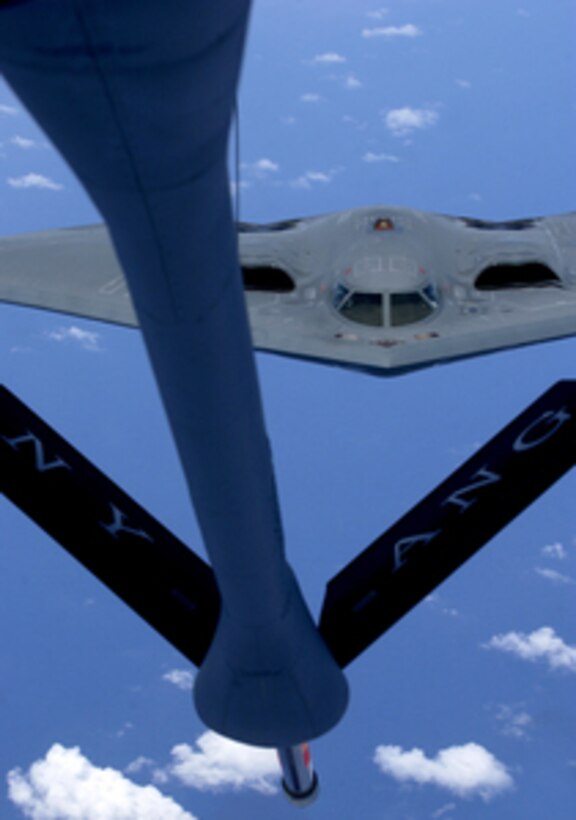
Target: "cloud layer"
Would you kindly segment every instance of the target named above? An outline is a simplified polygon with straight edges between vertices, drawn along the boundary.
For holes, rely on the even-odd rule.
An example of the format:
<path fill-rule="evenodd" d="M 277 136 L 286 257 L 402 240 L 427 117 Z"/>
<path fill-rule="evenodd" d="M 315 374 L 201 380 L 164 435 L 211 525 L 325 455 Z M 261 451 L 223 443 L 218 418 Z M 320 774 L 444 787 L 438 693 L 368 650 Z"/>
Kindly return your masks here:
<path fill-rule="evenodd" d="M 165 782 L 172 776 L 185 785 L 204 791 L 214 791 L 250 789 L 266 795 L 276 794 L 279 775 L 279 764 L 274 750 L 255 748 L 225 738 L 212 731 L 207 731 L 198 738 L 194 748 L 188 744 L 178 744 L 171 750 L 173 761 L 167 768 L 156 772 L 155 777 L 157 782 Z"/>
<path fill-rule="evenodd" d="M 59 744 L 54 744 L 43 759 L 36 761 L 26 773 L 14 768 L 8 775 L 8 797 L 26 816 L 35 820 L 71 820 L 75 818 L 88 818 L 94 820 L 195 820 L 194 816 L 180 807 L 174 800 L 165 796 L 154 786 L 139 786 L 114 769 L 97 767 L 82 755 L 79 748 L 66 748 Z"/>
<path fill-rule="evenodd" d="M 524 660 L 533 662 L 542 661 L 547 663 L 553 669 L 563 669 L 576 673 L 576 647 L 568 645 L 559 637 L 551 627 L 543 627 L 528 634 L 513 631 L 494 636 L 483 647 L 487 649 L 495 649 L 512 654 Z"/>
<path fill-rule="evenodd" d="M 175 668 L 168 671 L 162 677 L 163 680 L 170 683 L 179 689 L 188 692 L 192 690 L 194 679 L 194 675 L 190 670 L 184 669 L 179 669 Z"/>
<path fill-rule="evenodd" d="M 413 108 L 409 106 L 390 110 L 384 116 L 384 122 L 389 131 L 395 136 L 399 137 L 408 135 L 417 130 L 421 130 L 429 128 L 437 124 L 439 116 L 435 110 L 428 108 Z"/>
<path fill-rule="evenodd" d="M 10 187 L 17 189 L 40 189 L 56 191 L 62 190 L 64 186 L 48 177 L 34 172 L 31 172 L 20 177 L 11 177 L 6 180 Z"/>
<path fill-rule="evenodd" d="M 427 757 L 423 751 L 417 748 L 407 751 L 398 746 L 378 746 L 373 759 L 382 772 L 403 783 L 432 784 L 461 797 L 479 796 L 486 801 L 512 788 L 514 783 L 505 765 L 499 761 L 485 748 L 475 743 L 469 743 L 461 746 L 454 746 L 440 750 L 434 758 Z"/>
<path fill-rule="evenodd" d="M 383 38 L 387 39 L 394 38 L 412 38 L 420 36 L 422 32 L 420 28 L 413 24 L 406 24 L 401 26 L 392 26 L 365 28 L 361 31 L 362 37 L 367 39 L 374 38 Z"/>
<path fill-rule="evenodd" d="M 72 342 L 80 345 L 83 349 L 93 351 L 100 351 L 100 336 L 98 333 L 85 330 L 73 325 L 68 327 L 61 326 L 47 334 L 48 338 L 53 341 L 60 342 Z"/>

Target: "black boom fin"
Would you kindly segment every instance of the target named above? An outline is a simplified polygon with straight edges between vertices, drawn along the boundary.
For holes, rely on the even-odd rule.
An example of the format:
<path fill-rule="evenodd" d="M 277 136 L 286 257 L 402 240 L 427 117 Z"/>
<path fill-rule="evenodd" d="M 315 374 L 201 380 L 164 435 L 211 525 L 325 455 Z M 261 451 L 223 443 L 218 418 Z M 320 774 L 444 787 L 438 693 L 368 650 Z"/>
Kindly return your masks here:
<path fill-rule="evenodd" d="M 0 385 L 0 489 L 4 494 L 192 662 L 200 665 L 211 643 L 220 611 L 220 598 L 212 569 L 4 387 Z"/>
<path fill-rule="evenodd" d="M 320 631 L 338 663 L 343 667 L 347 665 L 452 573 L 575 464 L 576 458 L 576 381 L 561 381 L 552 387 L 447 479 L 350 563 L 328 583 L 320 621 Z"/>

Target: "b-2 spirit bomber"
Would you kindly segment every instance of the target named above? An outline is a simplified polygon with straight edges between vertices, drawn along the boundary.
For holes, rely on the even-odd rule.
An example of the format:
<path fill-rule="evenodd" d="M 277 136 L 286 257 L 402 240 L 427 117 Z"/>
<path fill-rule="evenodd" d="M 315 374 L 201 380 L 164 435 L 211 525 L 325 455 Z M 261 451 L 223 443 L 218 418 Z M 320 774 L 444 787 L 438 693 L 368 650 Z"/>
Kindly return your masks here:
<path fill-rule="evenodd" d="M 499 222 L 429 213 L 400 207 L 375 206 L 326 215 L 260 225 L 247 223 L 237 224 L 239 251 L 253 343 L 256 349 L 389 374 L 468 356 L 569 335 L 576 333 L 576 213 Z M 0 239 L 0 299 L 126 325 L 138 324 L 127 285 L 104 226 L 90 226 Z M 36 262 L 41 247 L 42 266 Z"/>

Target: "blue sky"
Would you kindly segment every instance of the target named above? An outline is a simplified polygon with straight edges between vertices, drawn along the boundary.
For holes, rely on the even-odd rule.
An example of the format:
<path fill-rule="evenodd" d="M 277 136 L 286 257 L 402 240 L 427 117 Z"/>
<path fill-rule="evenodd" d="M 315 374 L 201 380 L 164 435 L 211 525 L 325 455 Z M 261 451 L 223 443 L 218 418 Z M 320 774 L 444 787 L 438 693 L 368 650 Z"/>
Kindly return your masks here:
<path fill-rule="evenodd" d="M 573 3 L 503 2 L 493 3 L 407 0 L 382 7 L 360 0 L 301 2 L 262 0 L 255 5 L 240 95 L 241 219 L 265 221 L 380 203 L 495 219 L 557 213 L 574 209 L 576 107 Z M 307 811 L 311 818 L 511 818 L 569 820 L 576 796 L 576 716 L 573 693 L 576 678 L 574 477 L 571 473 L 349 668 L 352 701 L 342 724 L 312 747 L 322 786 L 321 800 Z M 190 705 L 191 672 L 181 657 L 12 507 L 1 499 L 0 604 L 0 816 L 4 818 L 283 818 L 294 814 L 278 794 L 271 755 L 232 746 L 203 728 Z M 574 340 L 564 340 L 386 380 L 260 354 L 258 362 L 290 556 L 314 613 L 318 611 L 327 579 L 554 381 L 573 377 Z M 57 315 L 0 305 L 0 370 L 2 381 L 190 545 L 203 551 L 155 388 L 137 332 Z M 0 234 L 95 222 L 99 218 L 63 163 L 7 88 L 0 84 Z"/>

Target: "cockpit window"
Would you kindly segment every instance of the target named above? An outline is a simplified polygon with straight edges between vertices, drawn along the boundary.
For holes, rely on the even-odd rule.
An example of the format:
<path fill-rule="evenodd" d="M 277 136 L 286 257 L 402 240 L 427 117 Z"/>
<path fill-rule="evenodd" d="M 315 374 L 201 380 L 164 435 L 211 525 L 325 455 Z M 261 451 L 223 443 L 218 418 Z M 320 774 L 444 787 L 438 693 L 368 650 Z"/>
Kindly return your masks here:
<path fill-rule="evenodd" d="M 333 292 L 333 304 L 337 311 L 346 319 L 362 324 L 374 327 L 391 326 L 397 327 L 422 321 L 432 314 L 438 306 L 438 299 L 434 288 L 431 284 L 418 291 L 392 293 L 388 292 L 378 293 L 353 291 L 342 283 L 338 283 Z"/>
<path fill-rule="evenodd" d="M 362 324 L 376 327 L 380 327 L 383 323 L 382 294 L 378 293 L 363 293 L 350 290 L 342 284 L 338 284 L 335 289 L 333 303 L 336 308 L 344 318 Z"/>
<path fill-rule="evenodd" d="M 434 289 L 431 285 L 427 285 L 422 291 L 417 291 L 401 293 L 392 293 L 390 296 L 390 324 L 393 326 L 400 326 L 410 324 L 421 321 L 429 316 L 438 307 L 438 300 Z"/>
<path fill-rule="evenodd" d="M 391 326 L 400 326 L 418 322 L 424 319 L 432 313 L 433 308 L 420 292 L 409 292 L 407 293 L 401 293 L 391 294 L 390 300 Z"/>

